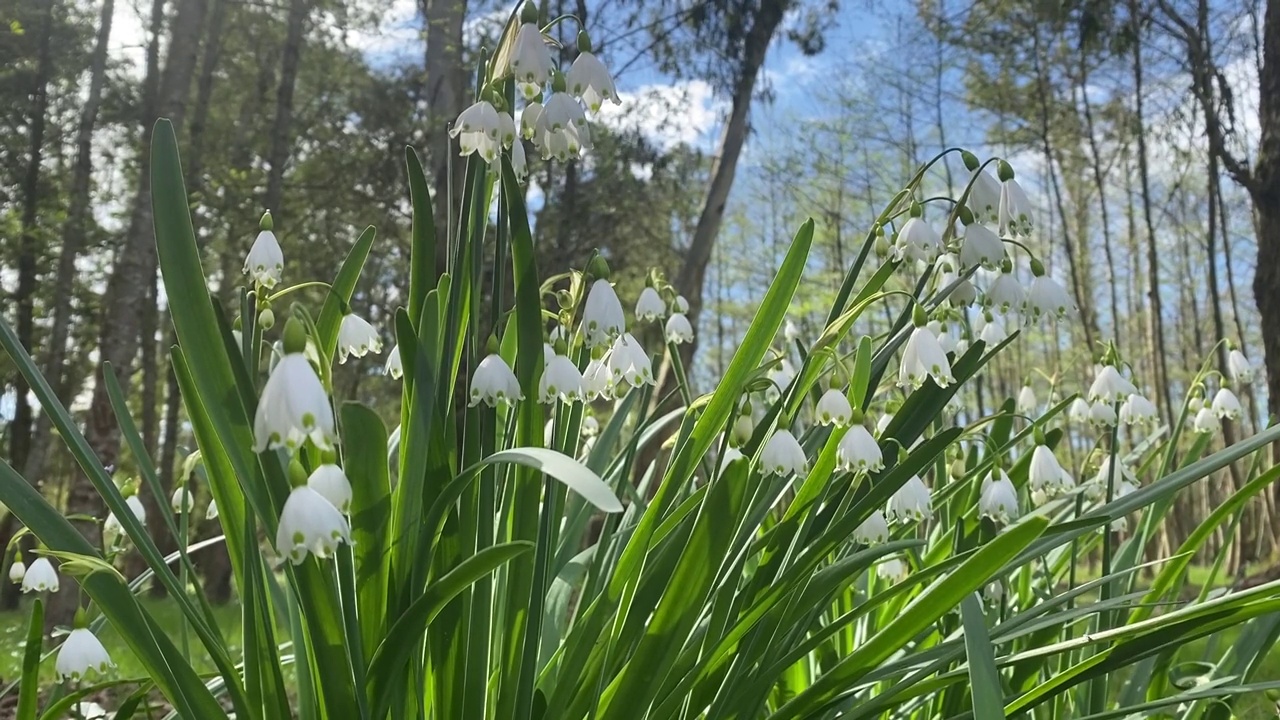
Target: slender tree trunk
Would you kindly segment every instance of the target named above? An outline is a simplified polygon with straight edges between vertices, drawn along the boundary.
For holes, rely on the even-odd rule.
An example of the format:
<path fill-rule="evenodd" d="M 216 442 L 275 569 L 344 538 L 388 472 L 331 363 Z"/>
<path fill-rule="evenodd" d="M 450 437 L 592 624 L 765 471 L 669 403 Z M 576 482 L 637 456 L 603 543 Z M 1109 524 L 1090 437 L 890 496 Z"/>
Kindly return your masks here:
<path fill-rule="evenodd" d="M 307 20 L 311 7 L 311 0 L 291 0 L 287 23 L 286 38 L 282 50 L 279 82 L 277 87 L 275 116 L 270 136 L 271 141 L 268 159 L 269 170 L 264 205 L 276 215 L 278 222 L 282 212 L 284 174 L 292 145 L 293 107 L 296 83 Z"/>
<path fill-rule="evenodd" d="M 127 384 L 132 372 L 140 334 L 139 308 L 147 301 L 148 285 L 154 285 L 155 269 L 154 233 L 151 224 L 150 185 L 150 154 L 151 124 L 148 120 L 143 127 L 139 166 L 140 172 L 129 225 L 108 280 L 100 329 L 99 351 L 101 364 L 97 367 L 85 438 L 103 465 L 114 466 L 119 452 L 120 433 L 104 385 L 104 363 L 110 363 L 122 384 Z M 146 109 L 169 117 L 178 133 L 182 130 L 186 100 L 203 26 L 207 0 L 181 0 L 171 26 L 169 49 L 156 96 L 159 106 Z M 67 514 L 101 515 L 103 502 L 87 479 L 79 474 L 72 482 L 67 494 Z M 78 598 L 73 583 L 67 583 L 50 604 L 49 623 L 66 625 L 74 614 Z M 96 523 L 80 523 L 80 530 L 92 545 L 99 545 L 100 530 Z"/>
<path fill-rule="evenodd" d="M 1093 180 L 1098 197 L 1098 203 L 1102 227 L 1104 255 L 1108 270 L 1108 281 L 1111 306 L 1112 339 L 1119 349 L 1121 336 L 1120 307 L 1118 292 L 1118 277 L 1114 260 L 1106 188 L 1102 167 L 1102 160 L 1095 132 L 1091 103 L 1088 96 L 1088 65 L 1085 52 L 1082 45 L 1080 61 L 1080 92 L 1086 127 L 1087 140 L 1090 151 Z"/>
<path fill-rule="evenodd" d="M 468 7 L 467 0 L 421 0 L 422 12 L 426 26 L 425 67 L 425 97 L 428 115 L 426 140 L 430 155 L 431 169 L 435 184 L 434 213 L 437 242 L 436 270 L 443 273 L 447 267 L 447 254 L 451 239 L 449 232 L 456 224 L 462 190 L 464 163 L 456 158 L 448 131 L 466 103 L 466 70 L 463 64 L 463 48 L 462 29 Z"/>

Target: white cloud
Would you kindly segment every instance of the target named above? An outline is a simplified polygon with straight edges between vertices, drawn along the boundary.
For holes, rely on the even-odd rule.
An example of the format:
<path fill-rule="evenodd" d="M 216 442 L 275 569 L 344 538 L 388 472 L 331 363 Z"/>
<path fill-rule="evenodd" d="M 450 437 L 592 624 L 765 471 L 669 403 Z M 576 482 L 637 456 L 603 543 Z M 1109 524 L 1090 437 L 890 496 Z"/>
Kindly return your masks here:
<path fill-rule="evenodd" d="M 644 85 L 632 91 L 620 91 L 621 105 L 606 104 L 602 109 L 598 119 L 607 126 L 621 131 L 636 131 L 663 149 L 670 149 L 683 144 L 707 150 L 714 142 L 714 132 L 719 125 L 727 104 L 716 96 L 711 85 L 703 80 L 688 80 L 673 83 Z"/>

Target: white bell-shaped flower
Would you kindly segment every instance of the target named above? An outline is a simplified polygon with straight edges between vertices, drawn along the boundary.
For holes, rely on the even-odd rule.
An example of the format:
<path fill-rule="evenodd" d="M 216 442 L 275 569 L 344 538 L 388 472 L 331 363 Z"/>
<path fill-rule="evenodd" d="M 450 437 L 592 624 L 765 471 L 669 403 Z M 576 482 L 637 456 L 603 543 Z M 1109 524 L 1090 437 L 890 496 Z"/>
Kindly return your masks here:
<path fill-rule="evenodd" d="M 1137 394 L 1137 388 L 1128 380 L 1123 377 L 1117 368 L 1111 365 L 1104 365 L 1099 370 L 1090 388 L 1088 395 L 1090 402 L 1120 403 L 1132 394 Z"/>
<path fill-rule="evenodd" d="M 901 387 L 914 390 L 922 385 L 926 377 L 932 377 L 939 387 L 946 387 L 955 381 L 949 361 L 938 340 L 927 327 L 915 327 L 905 345 L 899 375 L 899 383 Z"/>
<path fill-rule="evenodd" d="M 996 579 L 984 586 L 983 593 L 983 598 L 988 604 L 995 605 L 1000 604 L 1006 594 L 1002 580 Z"/>
<path fill-rule="evenodd" d="M 651 287 L 645 287 L 641 292 L 637 300 L 634 313 L 637 320 L 642 321 L 651 321 L 663 319 L 667 314 L 666 304 L 657 291 Z"/>
<path fill-rule="evenodd" d="M 216 502 L 216 499 L 211 498 L 206 510 L 205 516 L 206 520 L 216 520 L 219 514 Z"/>
<path fill-rule="evenodd" d="M 852 407 L 844 393 L 834 388 L 830 388 L 820 398 L 815 409 L 815 421 L 819 424 L 842 427 L 848 424 L 852 415 Z"/>
<path fill-rule="evenodd" d="M 791 384 L 795 377 L 795 371 L 788 359 L 783 358 L 779 364 L 771 368 L 767 375 L 768 379 L 774 386 L 779 393 L 784 392 Z"/>
<path fill-rule="evenodd" d="M 345 363 L 349 356 L 363 357 L 370 352 L 380 353 L 382 349 L 382 342 L 375 328 L 369 323 L 355 314 L 348 314 L 343 317 L 340 326 L 338 336 L 338 357 L 340 363 Z"/>
<path fill-rule="evenodd" d="M 391 376 L 394 379 L 400 379 L 403 374 L 403 366 L 399 346 L 397 343 L 390 351 L 386 362 L 384 366 L 384 373 Z"/>
<path fill-rule="evenodd" d="M 1223 387 L 1217 391 L 1212 401 L 1211 408 L 1213 412 L 1221 418 L 1235 420 L 1240 420 L 1243 416 L 1243 408 L 1238 398 L 1230 389 Z"/>
<path fill-rule="evenodd" d="M 565 75 L 566 83 L 569 92 L 582 99 L 593 112 L 598 112 L 606 99 L 616 104 L 621 104 L 613 79 L 604 64 L 592 52 L 582 51 L 577 57 Z"/>
<path fill-rule="evenodd" d="M 42 557 L 38 557 L 26 569 L 22 582 L 21 591 L 25 593 L 32 592 L 57 592 L 60 586 L 58 574 L 49 559 Z"/>
<path fill-rule="evenodd" d="M 954 272 L 949 270 L 939 273 L 937 288 L 940 293 L 948 288 L 951 288 L 947 298 L 953 307 L 968 307 L 975 302 L 978 296 L 977 290 L 969 279 L 961 277 Z"/>
<path fill-rule="evenodd" d="M 126 504 L 139 523 L 145 524 L 147 515 L 145 505 L 137 495 L 133 494 L 126 498 Z"/>
<path fill-rule="evenodd" d="M 269 289 L 274 287 L 281 279 L 283 267 L 283 254 L 280 246 L 272 230 L 261 230 L 251 247 L 245 261 L 243 272 L 250 275 L 255 283 Z"/>
<path fill-rule="evenodd" d="M 883 561 L 877 565 L 877 575 L 882 579 L 890 581 L 894 583 L 899 583 L 906 579 L 909 573 L 909 567 L 900 559 L 895 557 Z"/>
<path fill-rule="evenodd" d="M 990 225 L 997 225 L 999 220 L 999 213 L 1001 188 L 998 181 L 982 168 L 978 168 L 971 174 L 969 194 L 965 204 L 971 211 L 978 222 Z"/>
<path fill-rule="evenodd" d="M 1023 386 L 1019 392 L 1015 403 L 1015 407 L 1018 413 L 1026 416 L 1033 417 L 1037 414 L 1038 400 L 1033 390 L 1030 386 Z"/>
<path fill-rule="evenodd" d="M 609 369 L 615 389 L 626 383 L 633 387 L 639 387 L 645 384 L 655 384 L 649 355 L 635 338 L 629 333 L 624 333 L 617 338 L 608 354 Z"/>
<path fill-rule="evenodd" d="M 558 399 L 567 403 L 579 402 L 584 396 L 584 378 L 573 362 L 567 356 L 557 355 L 544 369 L 539 385 L 539 401 L 545 404 L 553 403 Z"/>
<path fill-rule="evenodd" d="M 1070 421 L 1078 423 L 1084 423 L 1088 422 L 1091 408 L 1088 402 L 1083 397 L 1076 397 L 1069 406 L 1067 414 Z"/>
<path fill-rule="evenodd" d="M 906 521 L 932 519 L 931 493 L 928 487 L 918 475 L 913 475 L 890 497 L 887 508 L 887 517 L 892 520 L 899 521 Z"/>
<path fill-rule="evenodd" d="M 113 512 L 109 512 L 103 523 L 102 530 L 102 536 L 104 547 L 109 550 L 117 549 L 123 547 L 128 539 L 126 531 L 118 517 Z"/>
<path fill-rule="evenodd" d="M 1001 189 L 999 211 L 999 230 L 1002 235 L 1017 235 L 1026 236 L 1030 234 L 1033 228 L 1033 209 L 1027 195 L 1015 179 L 1011 178 L 1001 183 Z"/>
<path fill-rule="evenodd" d="M 329 398 L 315 370 L 302 353 L 288 353 L 277 362 L 264 387 L 256 409 L 254 425 L 255 452 L 282 447 L 292 450 L 309 438 L 320 449 L 329 449 L 336 436 L 332 409 Z"/>
<path fill-rule="evenodd" d="M 887 522 L 882 512 L 877 509 L 872 512 L 854 531 L 853 535 L 855 542 L 864 545 L 875 545 L 882 544 L 888 541 L 890 534 Z"/>
<path fill-rule="evenodd" d="M 1158 418 L 1156 406 L 1149 400 L 1140 394 L 1134 393 L 1128 396 L 1121 406 L 1119 412 L 1119 421 L 1127 425 L 1144 425 L 1156 422 Z"/>
<path fill-rule="evenodd" d="M 97 703 L 89 701 L 80 701 L 74 707 L 74 712 L 71 717 L 81 720 L 111 720 L 112 716 L 107 710 Z"/>
<path fill-rule="evenodd" d="M 519 382 L 512 370 L 501 356 L 495 353 L 486 356 L 478 365 L 473 375 L 469 393 L 469 405 L 474 406 L 483 401 L 488 407 L 494 407 L 501 402 L 513 405 L 524 398 Z"/>
<path fill-rule="evenodd" d="M 526 152 L 522 141 L 515 141 L 511 147 L 511 163 L 513 172 L 516 178 L 520 182 L 524 182 L 528 175 L 528 170 Z"/>
<path fill-rule="evenodd" d="M 86 627 L 78 627 L 70 632 L 59 649 L 55 662 L 55 668 L 59 678 L 77 681 L 86 677 L 91 670 L 104 675 L 114 664 L 105 648 L 95 635 Z"/>
<path fill-rule="evenodd" d="M 193 507 L 194 499 L 186 485 L 179 485 L 172 494 L 170 504 L 172 511 L 176 514 L 189 513 Z"/>
<path fill-rule="evenodd" d="M 20 558 L 13 558 L 13 564 L 9 566 L 9 581 L 15 585 L 22 585 L 22 578 L 26 577 L 27 573 L 27 564 L 23 562 Z"/>
<path fill-rule="evenodd" d="M 898 260 L 909 259 L 924 262 L 932 262 L 941 251 L 942 246 L 941 239 L 936 230 L 921 218 L 917 217 L 911 217 L 902 226 L 898 233 L 893 250 L 893 257 Z"/>
<path fill-rule="evenodd" d="M 1099 401 L 1093 403 L 1090 407 L 1089 422 L 1096 427 L 1103 428 L 1107 428 L 1114 427 L 1118 421 L 1117 413 L 1111 404 L 1107 402 Z"/>
<path fill-rule="evenodd" d="M 998 314 L 988 311 L 977 314 L 974 320 L 974 331 L 978 339 L 989 346 L 997 345 L 1005 341 L 1010 335 L 1006 319 Z"/>
<path fill-rule="evenodd" d="M 496 108 L 490 103 L 482 100 L 466 108 L 458 117 L 450 131 L 450 136 L 459 139 L 460 154 L 464 156 L 477 153 L 487 162 L 492 162 L 497 156 L 501 146 L 503 123 Z"/>
<path fill-rule="evenodd" d="M 997 273 L 988 286 L 984 294 L 984 306 L 991 308 L 1000 313 L 1008 313 L 1014 310 L 1020 310 L 1025 302 L 1025 292 L 1012 273 Z"/>
<path fill-rule="evenodd" d="M 625 319 L 622 306 L 612 286 L 607 280 L 599 279 L 592 284 L 586 299 L 582 319 L 582 327 L 588 347 L 606 346 L 625 331 Z"/>
<path fill-rule="evenodd" d="M 730 445 L 736 447 L 741 446 L 749 442 L 754 433 L 755 427 L 754 423 L 750 415 L 746 413 L 739 413 L 730 429 Z"/>
<path fill-rule="evenodd" d="M 550 80 L 554 64 L 551 53 L 542 32 L 536 24 L 525 22 L 518 29 L 509 60 L 509 67 L 525 98 L 530 99 L 536 96 L 543 86 Z"/>
<path fill-rule="evenodd" d="M 677 295 L 673 303 L 673 312 L 684 313 L 688 313 L 689 309 L 689 304 L 686 298 L 682 295 Z"/>
<path fill-rule="evenodd" d="M 583 374 L 584 390 L 586 399 L 593 400 L 598 398 L 611 399 L 613 395 L 614 385 L 606 356 L 590 360 Z"/>
<path fill-rule="evenodd" d="M 527 104 L 521 114 L 520 127 L 520 132 L 525 139 L 534 140 L 538 143 L 537 132 L 539 120 L 543 111 L 543 106 L 540 102 L 534 101 Z"/>
<path fill-rule="evenodd" d="M 510 113 L 503 111 L 498 111 L 498 142 L 505 147 L 512 147 L 516 140 L 518 135 L 514 120 Z"/>
<path fill-rule="evenodd" d="M 551 95 L 545 103 L 541 120 L 548 132 L 559 132 L 569 127 L 580 128 L 586 127 L 587 119 L 581 104 L 572 96 L 566 93 L 560 92 Z"/>
<path fill-rule="evenodd" d="M 728 466 L 733 462 L 745 459 L 744 453 L 732 446 L 730 446 L 725 449 L 719 464 L 719 472 L 723 473 Z"/>
<path fill-rule="evenodd" d="M 282 510 L 276 537 L 276 550 L 286 556 L 296 565 L 304 561 L 309 553 L 320 559 L 329 557 L 341 543 L 351 544 L 350 529 L 346 518 L 329 500 L 308 485 L 301 485 L 293 488 Z"/>
<path fill-rule="evenodd" d="M 345 515 L 349 512 L 352 499 L 352 487 L 342 468 L 336 464 L 324 463 L 315 468 L 307 479 L 307 485 L 327 500 L 336 508 Z"/>
<path fill-rule="evenodd" d="M 965 268 L 980 266 L 995 270 L 1005 257 L 1004 243 L 997 234 L 985 225 L 975 223 L 966 227 L 962 242 L 960 253 L 960 263 Z"/>
<path fill-rule="evenodd" d="M 791 318 L 787 318 L 782 329 L 784 340 L 789 344 L 797 341 L 801 334 L 800 328 Z"/>
<path fill-rule="evenodd" d="M 694 338 L 694 332 L 690 322 L 685 314 L 679 313 L 675 313 L 668 318 L 665 324 L 665 334 L 668 341 L 677 344 L 692 342 Z"/>
<path fill-rule="evenodd" d="M 1025 304 L 1027 312 L 1032 319 L 1038 319 L 1043 316 L 1053 319 L 1063 319 L 1075 311 L 1076 305 L 1064 287 L 1046 275 L 1034 277 L 1028 290 Z"/>
<path fill-rule="evenodd" d="M 1121 461 L 1117 460 L 1114 478 L 1110 477 L 1113 473 L 1111 456 L 1107 455 L 1103 458 L 1098 471 L 1090 481 L 1089 495 L 1095 499 L 1105 499 L 1106 488 L 1109 480 L 1112 484 L 1113 492 L 1113 499 L 1119 496 L 1115 491 L 1126 483 L 1136 488 L 1137 482 L 1131 470 Z"/>
<path fill-rule="evenodd" d="M 946 354 L 956 353 L 959 347 L 960 339 L 956 333 L 954 332 L 950 323 L 944 323 L 936 320 L 928 322 L 927 326 L 932 333 L 937 337 L 939 345 Z"/>
<path fill-rule="evenodd" d="M 982 482 L 979 501 L 979 510 L 982 515 L 1003 523 L 1016 519 L 1019 515 L 1019 502 L 1016 488 L 1003 469 L 995 468 L 985 476 Z"/>
<path fill-rule="evenodd" d="M 1221 425 L 1219 417 L 1211 408 L 1206 406 L 1199 409 L 1194 418 L 1193 423 L 1193 428 L 1196 432 L 1208 434 L 1216 433 L 1221 429 Z"/>
<path fill-rule="evenodd" d="M 785 429 L 778 429 L 771 436 L 764 446 L 761 456 L 761 466 L 764 473 L 782 475 L 807 473 L 808 467 L 808 461 L 803 449 L 792 433 Z"/>
<path fill-rule="evenodd" d="M 1045 445 L 1037 445 L 1033 451 L 1028 470 L 1028 479 L 1029 487 L 1033 493 L 1039 493 L 1046 497 L 1053 497 L 1069 491 L 1075 486 L 1074 478 L 1063 468 L 1051 449 Z"/>
<path fill-rule="evenodd" d="M 854 423 L 842 438 L 837 448 L 837 464 L 840 469 L 849 472 L 878 472 L 884 468 L 883 455 L 878 443 L 868 430 L 862 424 Z"/>
<path fill-rule="evenodd" d="M 593 415 L 585 415 L 582 420 L 581 427 L 581 434 L 586 437 L 595 437 L 599 431 L 599 422 Z"/>
<path fill-rule="evenodd" d="M 1253 380 L 1255 376 L 1255 370 L 1251 362 L 1243 352 L 1237 349 L 1232 349 L 1228 355 L 1228 371 L 1233 381 L 1239 384 L 1250 384 Z"/>

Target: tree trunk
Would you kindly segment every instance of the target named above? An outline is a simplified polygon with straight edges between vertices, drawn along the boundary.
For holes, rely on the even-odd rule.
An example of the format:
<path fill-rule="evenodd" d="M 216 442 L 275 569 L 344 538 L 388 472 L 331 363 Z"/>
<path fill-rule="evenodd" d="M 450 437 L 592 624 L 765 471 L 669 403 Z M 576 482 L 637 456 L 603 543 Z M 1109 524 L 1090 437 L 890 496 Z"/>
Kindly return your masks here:
<path fill-rule="evenodd" d="M 269 171 L 264 206 L 279 218 L 283 197 L 283 185 L 284 173 L 293 143 L 292 130 L 294 95 L 306 25 L 311 6 L 311 0 L 291 0 L 287 23 L 286 37 L 281 56 L 281 71 L 276 94 L 276 110 L 270 136 L 271 141 L 268 159 Z"/>
<path fill-rule="evenodd" d="M 100 328 L 99 355 L 101 363 L 110 363 L 121 382 L 126 385 L 132 373 L 140 331 L 139 307 L 147 301 L 148 285 L 154 285 L 155 265 L 154 233 L 151 224 L 150 183 L 150 155 L 151 123 L 149 119 L 143 125 L 139 165 L 140 173 L 129 226 L 108 280 Z M 186 100 L 203 25 L 207 0 L 182 0 L 172 22 L 168 54 L 157 94 L 158 107 L 144 109 L 149 115 L 162 114 L 170 118 L 177 133 L 181 131 Z M 85 437 L 103 465 L 115 465 L 118 456 L 120 435 L 106 391 L 103 367 L 100 363 L 95 372 L 95 380 Z M 78 474 L 71 484 L 67 497 L 67 513 L 100 516 L 103 502 L 86 478 Z M 67 583 L 50 603 L 49 623 L 68 624 L 76 608 L 77 592 L 73 583 Z M 100 527 L 95 523 L 79 523 L 81 531 L 93 546 L 100 543 Z M 162 9 L 158 1 L 152 9 Z"/>
<path fill-rule="evenodd" d="M 1277 170 L 1280 166 L 1280 0 L 1267 0 L 1264 19 L 1263 60 L 1260 78 L 1259 116 L 1261 136 L 1250 189 L 1256 212 L 1258 253 L 1254 283 L 1255 299 L 1260 313 L 1263 347 L 1265 355 L 1265 373 L 1270 416 L 1273 421 L 1280 416 L 1280 174 Z M 1280 443 L 1273 446 L 1273 455 L 1280 461 Z"/>
<path fill-rule="evenodd" d="M 1097 141 L 1088 89 L 1089 85 L 1088 62 L 1083 44 L 1080 51 L 1080 95 L 1086 126 L 1086 134 L 1091 157 L 1092 174 L 1097 195 L 1102 229 L 1104 255 L 1107 265 L 1111 306 L 1112 338 L 1119 350 L 1121 337 L 1120 308 L 1118 292 L 1118 278 L 1113 253 L 1105 179 L 1103 174 L 1101 153 Z"/>
<path fill-rule="evenodd" d="M 466 101 L 466 70 L 463 65 L 463 23 L 467 10 L 467 0 L 421 0 L 424 20 L 426 25 L 425 74 L 427 117 L 427 142 L 435 188 L 436 263 L 438 273 L 447 270 L 447 256 L 450 240 L 449 229 L 454 227 L 462 190 L 464 163 L 456 160 L 448 130 L 463 108 Z"/>

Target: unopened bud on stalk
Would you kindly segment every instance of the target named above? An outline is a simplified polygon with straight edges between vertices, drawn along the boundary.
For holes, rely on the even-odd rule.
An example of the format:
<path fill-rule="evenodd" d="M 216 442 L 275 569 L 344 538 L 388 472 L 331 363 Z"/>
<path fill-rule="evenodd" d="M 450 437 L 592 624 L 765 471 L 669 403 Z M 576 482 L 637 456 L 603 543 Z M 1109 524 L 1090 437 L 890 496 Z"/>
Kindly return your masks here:
<path fill-rule="evenodd" d="M 591 278 L 609 280 L 611 272 L 608 263 L 602 255 L 596 254 L 589 262 L 586 271 Z"/>
<path fill-rule="evenodd" d="M 260 312 L 258 319 L 259 325 L 265 330 L 269 330 L 273 328 L 275 321 L 275 316 L 273 311 L 269 306 Z"/>
<path fill-rule="evenodd" d="M 298 460 L 295 458 L 289 463 L 289 478 L 291 487 L 298 487 L 307 485 L 308 475 L 306 471 Z"/>
<path fill-rule="evenodd" d="M 283 346 L 286 354 L 298 353 L 302 353 L 306 350 L 307 336 L 306 329 L 301 321 L 294 317 L 290 317 L 285 323 L 283 337 Z"/>
<path fill-rule="evenodd" d="M 1030 268 L 1034 277 L 1041 277 L 1045 275 L 1046 271 L 1044 265 L 1039 259 L 1032 257 L 1030 261 Z"/>
<path fill-rule="evenodd" d="M 928 322 L 928 315 L 923 306 L 917 303 L 913 306 L 912 313 L 912 319 L 914 327 L 924 327 Z"/>
<path fill-rule="evenodd" d="M 910 206 L 909 213 L 911 217 L 922 217 L 923 211 L 922 205 L 918 202 L 913 200 Z"/>
<path fill-rule="evenodd" d="M 961 150 L 961 159 L 966 169 L 972 172 L 980 166 L 980 162 L 977 156 L 967 150 Z"/>
<path fill-rule="evenodd" d="M 273 230 L 273 220 L 270 212 L 268 209 L 261 217 L 259 225 L 260 231 L 269 231 Z"/>
<path fill-rule="evenodd" d="M 585 29 L 581 29 L 577 36 L 577 44 L 579 52 L 587 53 L 592 52 L 592 45 L 589 35 Z"/>
<path fill-rule="evenodd" d="M 997 175 L 1000 181 L 1005 182 L 1013 180 L 1015 176 L 1012 166 L 1004 160 L 1002 159 L 997 161 Z"/>
<path fill-rule="evenodd" d="M 958 209 L 957 214 L 962 224 L 967 226 L 973 224 L 974 218 L 972 211 L 965 205 L 961 205 Z"/>

